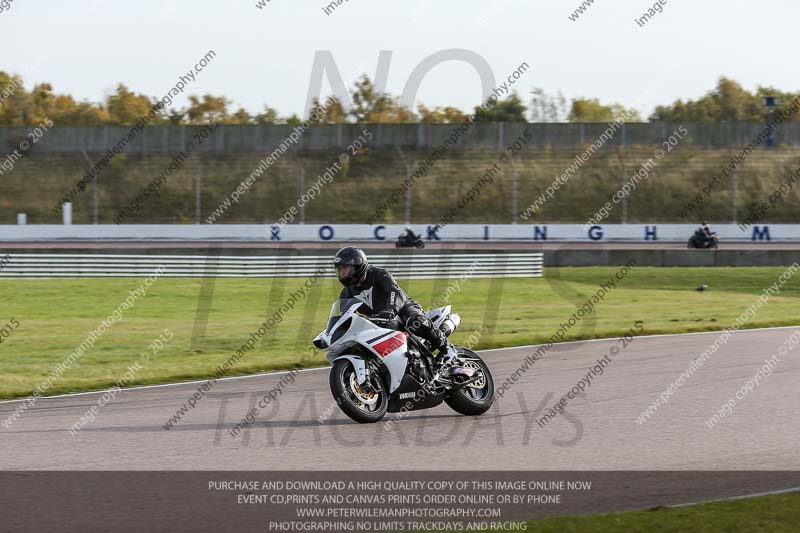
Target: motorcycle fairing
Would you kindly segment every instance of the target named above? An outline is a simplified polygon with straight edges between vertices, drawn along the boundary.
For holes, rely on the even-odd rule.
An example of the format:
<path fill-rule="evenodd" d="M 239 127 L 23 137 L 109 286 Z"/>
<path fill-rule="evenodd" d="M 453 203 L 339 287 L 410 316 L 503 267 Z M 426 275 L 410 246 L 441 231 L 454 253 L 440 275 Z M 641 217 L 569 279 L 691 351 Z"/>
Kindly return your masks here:
<path fill-rule="evenodd" d="M 388 389 L 390 394 L 399 387 L 405 374 L 408 360 L 407 355 L 407 333 L 380 327 L 356 313 L 364 302 L 353 300 L 335 303 L 332 309 L 328 328 L 314 340 L 322 340 L 327 348 L 327 357 L 330 362 L 343 358 L 353 362 L 359 384 L 363 384 L 367 379 L 367 367 L 362 355 L 345 353 L 355 345 L 365 348 L 375 355 L 376 360 L 382 362 L 388 371 L 389 378 Z M 339 328 L 344 328 L 344 332 L 339 332 Z M 355 360 L 361 361 L 357 367 Z"/>

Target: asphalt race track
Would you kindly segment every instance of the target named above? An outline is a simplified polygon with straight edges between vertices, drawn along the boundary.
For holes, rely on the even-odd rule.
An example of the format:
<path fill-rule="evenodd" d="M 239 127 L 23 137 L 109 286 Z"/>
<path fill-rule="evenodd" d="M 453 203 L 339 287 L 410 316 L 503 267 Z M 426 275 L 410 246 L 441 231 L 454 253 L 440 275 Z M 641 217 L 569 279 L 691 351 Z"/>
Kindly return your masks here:
<path fill-rule="evenodd" d="M 718 333 L 641 337 L 617 354 L 601 376 L 595 378 L 584 397 L 570 400 L 565 413 L 541 428 L 535 420 L 585 376 L 593 362 L 621 344 L 616 339 L 558 344 L 516 382 L 485 416 L 474 418 L 459 417 L 444 404 L 430 411 L 415 412 L 394 424 L 357 425 L 332 408 L 326 368 L 301 372 L 277 400 L 259 413 L 257 423 L 235 438 L 227 433 L 262 396 L 274 388 L 285 375 L 280 373 L 222 380 L 169 431 L 161 427 L 198 387 L 198 383 L 138 388 L 124 391 L 98 411 L 97 418 L 74 435 L 66 431 L 101 397 L 95 393 L 41 399 L 8 429 L 1 428 L 2 470 L 288 470 L 300 469 L 345 470 L 355 469 L 368 470 L 420 469 L 433 470 L 800 470 L 800 396 L 797 392 L 800 370 L 800 351 L 783 355 L 771 374 L 736 405 L 732 414 L 710 429 L 704 424 L 759 368 L 798 327 L 736 332 L 644 425 L 635 420 L 717 337 Z M 530 347 L 484 351 L 498 385 L 512 374 L 531 351 Z M 3 421 L 20 402 L 0 402 Z M 327 409 L 330 417 L 320 422 Z"/>

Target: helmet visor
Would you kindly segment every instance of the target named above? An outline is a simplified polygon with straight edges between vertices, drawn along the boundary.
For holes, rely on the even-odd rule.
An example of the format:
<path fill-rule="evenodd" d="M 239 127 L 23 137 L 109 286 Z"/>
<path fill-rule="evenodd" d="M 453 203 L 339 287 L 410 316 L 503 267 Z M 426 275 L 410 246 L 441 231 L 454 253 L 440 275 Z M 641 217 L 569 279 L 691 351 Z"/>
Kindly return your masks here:
<path fill-rule="evenodd" d="M 353 270 L 353 266 L 348 264 L 336 264 L 337 277 L 339 281 L 343 281 L 349 279 L 352 274 Z"/>

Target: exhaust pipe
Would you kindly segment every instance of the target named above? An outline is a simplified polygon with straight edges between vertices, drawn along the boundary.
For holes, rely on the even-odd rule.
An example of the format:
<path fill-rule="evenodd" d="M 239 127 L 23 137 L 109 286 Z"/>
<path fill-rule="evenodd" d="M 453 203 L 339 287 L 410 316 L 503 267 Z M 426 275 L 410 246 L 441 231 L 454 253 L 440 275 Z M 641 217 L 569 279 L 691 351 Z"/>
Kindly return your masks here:
<path fill-rule="evenodd" d="M 452 313 L 444 320 L 440 326 L 440 328 L 448 337 L 457 329 L 461 322 L 461 319 L 459 315 L 455 313 Z"/>

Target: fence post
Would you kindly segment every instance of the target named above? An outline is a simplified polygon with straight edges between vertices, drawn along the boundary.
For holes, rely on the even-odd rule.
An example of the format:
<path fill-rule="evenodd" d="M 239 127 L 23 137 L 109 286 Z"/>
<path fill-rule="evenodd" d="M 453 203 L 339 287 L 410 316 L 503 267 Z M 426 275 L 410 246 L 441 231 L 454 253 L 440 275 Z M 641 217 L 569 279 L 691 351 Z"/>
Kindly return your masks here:
<path fill-rule="evenodd" d="M 512 206 L 511 204 L 512 212 L 512 224 L 517 224 L 518 202 L 518 174 L 516 170 L 516 166 L 514 164 L 511 160 L 512 176 Z"/>
<path fill-rule="evenodd" d="M 625 164 L 623 155 L 624 149 L 620 148 L 618 155 L 620 163 L 620 190 L 622 190 L 625 184 L 626 180 Z M 628 195 L 623 195 L 622 201 L 622 205 L 621 224 L 627 224 L 628 218 Z"/>
<path fill-rule="evenodd" d="M 737 224 L 737 172 L 735 167 L 732 172 L 732 224 Z"/>
<path fill-rule="evenodd" d="M 200 156 L 197 154 L 195 162 L 195 212 L 196 224 L 201 224 L 201 197 L 202 175 L 202 170 Z"/>
<path fill-rule="evenodd" d="M 504 146 L 504 127 L 505 123 L 504 122 L 500 122 L 498 126 L 498 148 L 499 150 L 503 150 Z"/>
<path fill-rule="evenodd" d="M 404 221 L 406 225 L 410 225 L 411 221 L 410 219 L 411 213 L 411 187 L 407 187 L 406 190 Z M 404 166 L 405 172 L 404 178 L 408 178 L 411 174 L 412 170 L 410 166 L 405 158 L 404 154 L 400 146 L 396 145 L 396 149 L 399 155 Z"/>
<path fill-rule="evenodd" d="M 96 225 L 99 223 L 98 220 L 98 174 L 94 174 L 92 182 L 93 207 L 93 224 Z"/>
<path fill-rule="evenodd" d="M 296 162 L 300 170 L 299 175 L 299 189 L 298 198 L 302 197 L 305 191 L 305 169 L 302 161 L 298 160 Z M 299 216 L 300 220 L 300 224 L 305 224 L 305 202 L 301 202 Z"/>
<path fill-rule="evenodd" d="M 92 179 L 92 223 L 96 226 L 98 223 L 98 189 L 97 191 L 99 173 L 94 173 Z M 89 169 L 93 168 L 92 167 L 92 162 L 89 157 L 85 149 L 81 147 L 81 152 L 83 156 L 87 163 Z"/>

